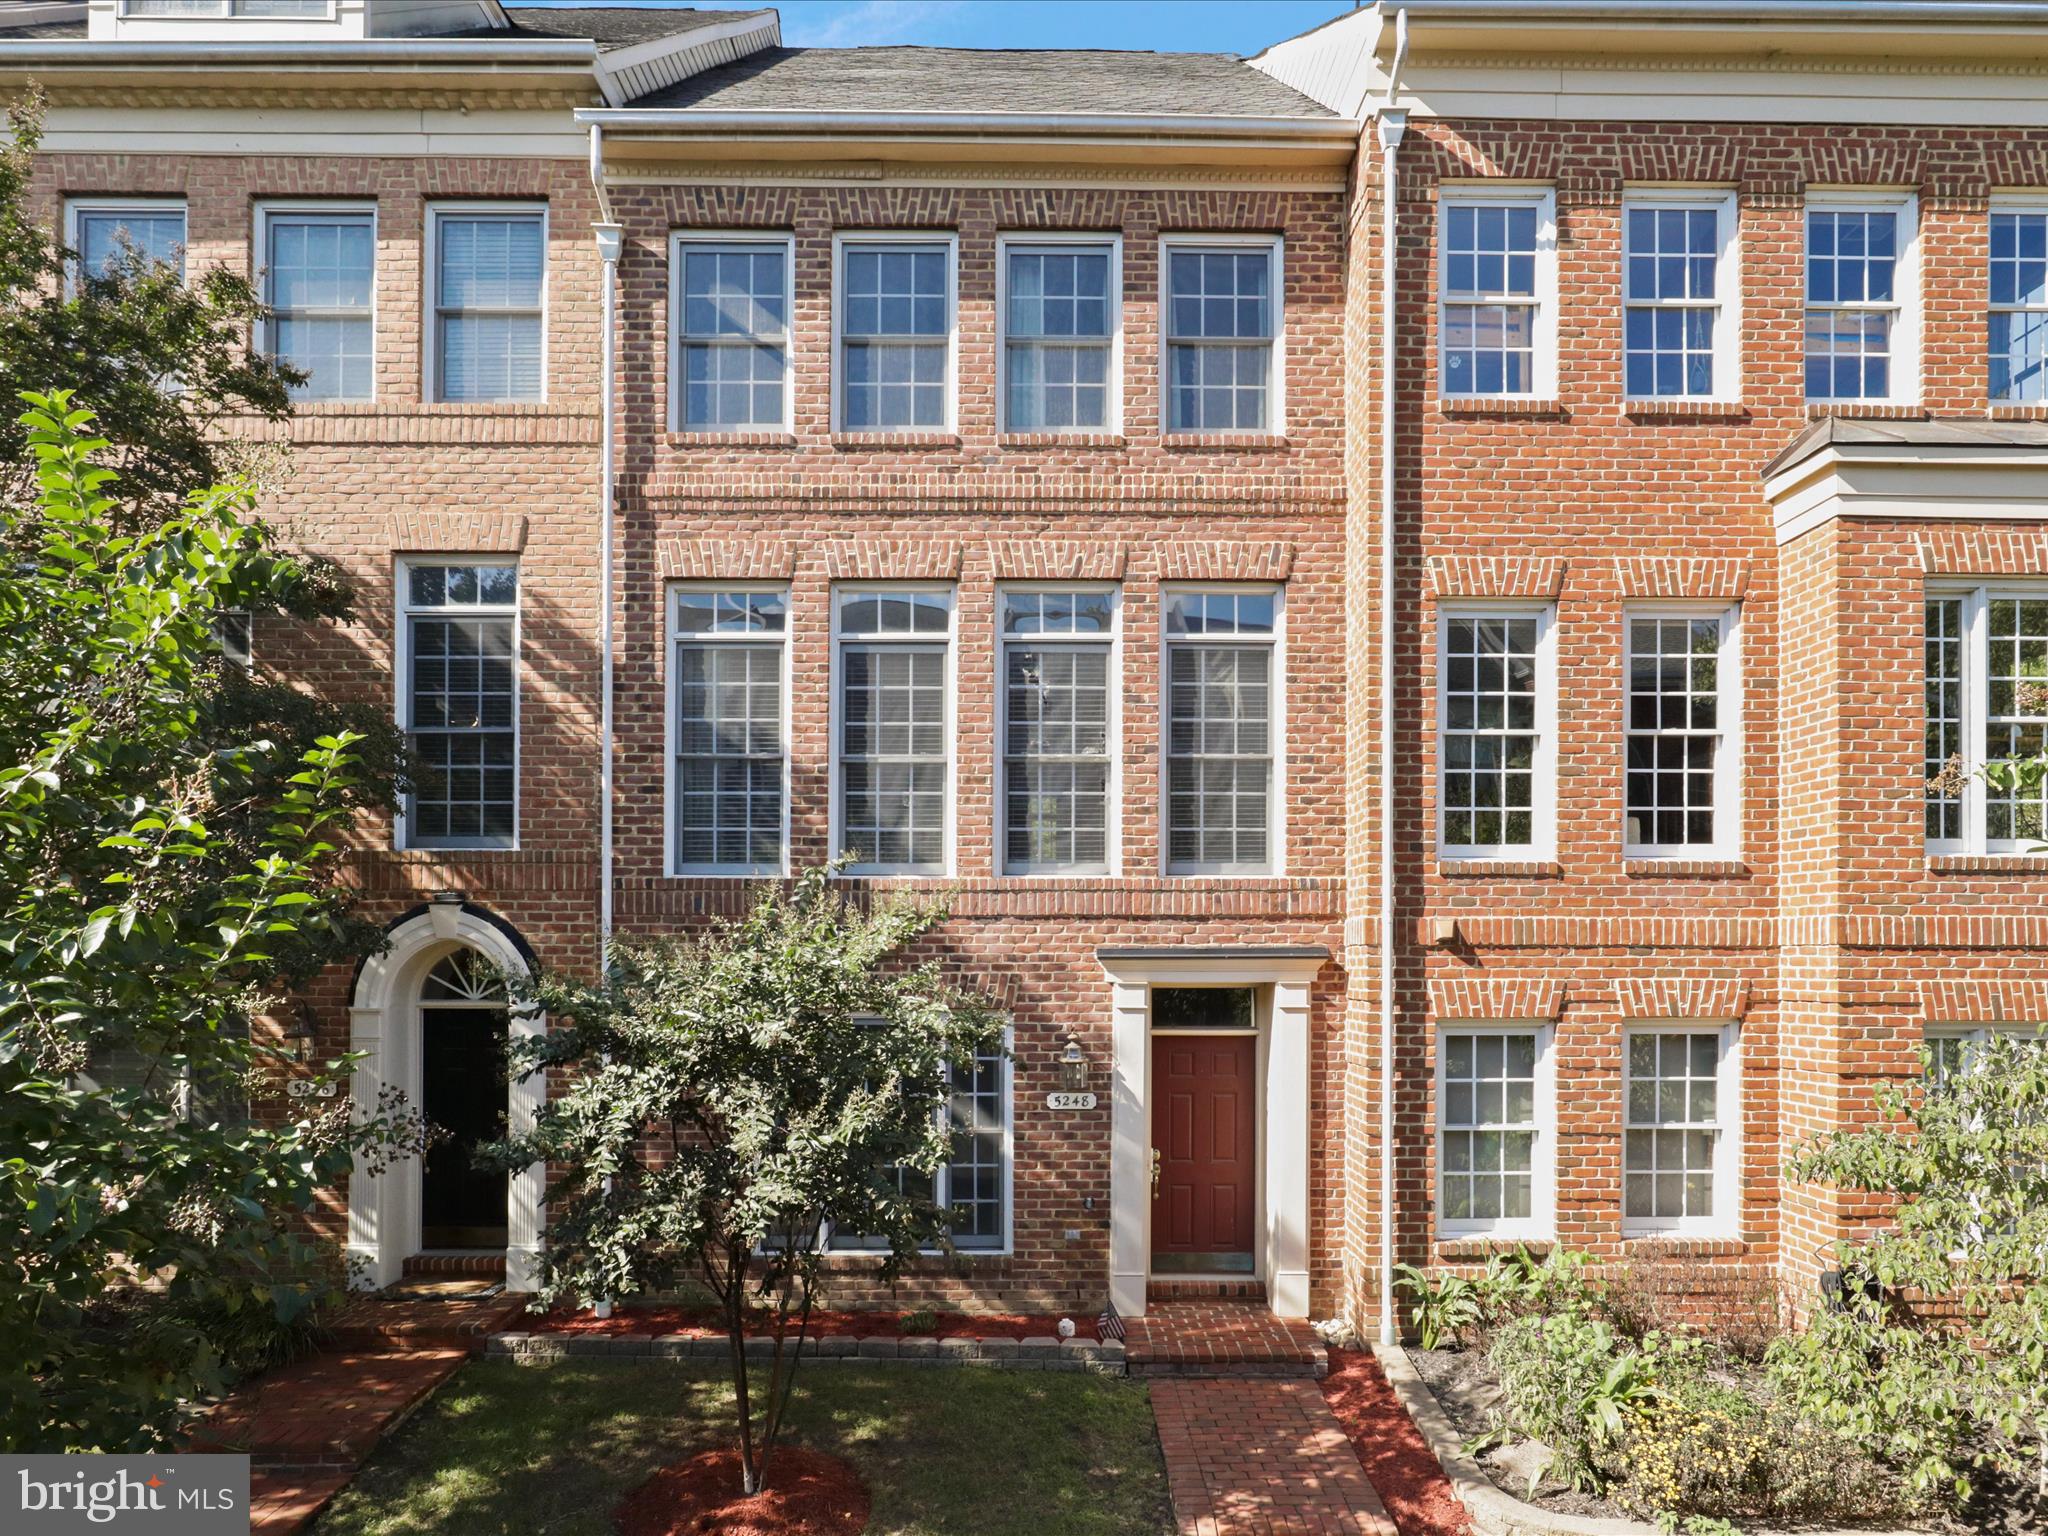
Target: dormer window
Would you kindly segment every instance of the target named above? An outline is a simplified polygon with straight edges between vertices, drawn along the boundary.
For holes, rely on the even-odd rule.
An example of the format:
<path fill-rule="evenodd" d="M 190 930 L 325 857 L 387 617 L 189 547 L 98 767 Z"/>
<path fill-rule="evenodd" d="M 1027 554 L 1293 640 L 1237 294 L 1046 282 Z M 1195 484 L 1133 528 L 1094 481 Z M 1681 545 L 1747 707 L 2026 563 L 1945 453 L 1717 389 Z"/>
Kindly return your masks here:
<path fill-rule="evenodd" d="M 326 19 L 333 14 L 333 0 L 125 0 L 121 14 L 127 18 L 247 18 Z"/>

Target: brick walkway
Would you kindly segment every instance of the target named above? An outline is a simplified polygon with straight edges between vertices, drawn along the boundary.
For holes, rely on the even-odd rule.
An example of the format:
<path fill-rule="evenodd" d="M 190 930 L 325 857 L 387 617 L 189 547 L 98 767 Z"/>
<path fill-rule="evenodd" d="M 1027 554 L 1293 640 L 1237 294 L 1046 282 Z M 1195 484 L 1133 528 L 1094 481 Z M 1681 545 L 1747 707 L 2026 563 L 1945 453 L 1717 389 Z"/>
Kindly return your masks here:
<path fill-rule="evenodd" d="M 1133 1376 L 1226 1374 L 1230 1376 L 1322 1376 L 1326 1368 L 1326 1350 L 1306 1320 L 1275 1317 L 1262 1299 L 1198 1299 L 1151 1302 L 1144 1317 L 1126 1320 L 1128 1360 Z"/>
<path fill-rule="evenodd" d="M 1151 1383 L 1151 1395 L 1180 1536 L 1396 1536 L 1396 1530 L 1317 1385 L 1312 1380 L 1166 1379 Z"/>

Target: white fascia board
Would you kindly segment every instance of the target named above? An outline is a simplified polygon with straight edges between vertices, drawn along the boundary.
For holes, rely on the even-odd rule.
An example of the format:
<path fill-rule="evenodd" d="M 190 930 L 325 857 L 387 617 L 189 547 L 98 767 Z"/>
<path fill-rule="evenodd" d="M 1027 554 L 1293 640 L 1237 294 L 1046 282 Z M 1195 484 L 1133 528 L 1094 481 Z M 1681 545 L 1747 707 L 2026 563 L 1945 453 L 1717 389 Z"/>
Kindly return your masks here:
<path fill-rule="evenodd" d="M 667 54 L 725 40 L 743 38 L 758 31 L 769 34 L 761 46 L 775 46 L 780 40 L 779 14 L 771 11 L 764 14 L 654 39 L 601 54 L 600 65 L 608 70 L 621 70 L 659 58 Z"/>
<path fill-rule="evenodd" d="M 331 67 L 375 65 L 458 64 L 466 66 L 558 64 L 590 66 L 598 55 L 592 40 L 518 38 L 458 41 L 426 38 L 383 38 L 309 45 L 303 41 L 125 42 L 0 40 L 0 65 L 55 64 L 109 68 L 155 65 L 177 66 L 212 65 L 288 66 L 297 71 L 317 72 Z"/>
<path fill-rule="evenodd" d="M 1835 518 L 2041 522 L 2048 519 L 2048 450 L 1915 445 L 1833 445 L 1771 477 L 1764 489 L 1772 506 L 1775 540 L 1782 546 Z"/>
<path fill-rule="evenodd" d="M 601 125 L 606 131 L 798 137 L 832 137 L 854 131 L 908 137 L 943 135 L 1052 137 L 1167 134 L 1225 139 L 1276 138 L 1348 144 L 1359 138 L 1361 123 L 1343 118 L 1225 116 L 1197 114 L 1040 114 L 1000 112 L 964 113 L 785 111 L 724 111 L 689 108 L 583 108 L 574 113 L 578 123 Z"/>

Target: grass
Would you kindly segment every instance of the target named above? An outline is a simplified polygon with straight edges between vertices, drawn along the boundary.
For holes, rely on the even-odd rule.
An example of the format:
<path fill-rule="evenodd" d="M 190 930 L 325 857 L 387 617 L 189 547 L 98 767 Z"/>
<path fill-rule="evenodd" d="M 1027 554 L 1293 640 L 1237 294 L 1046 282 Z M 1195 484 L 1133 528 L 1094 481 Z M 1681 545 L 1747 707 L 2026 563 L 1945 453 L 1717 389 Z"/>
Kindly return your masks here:
<path fill-rule="evenodd" d="M 803 1372 L 790 1413 L 789 1439 L 846 1457 L 860 1472 L 873 1495 L 869 1536 L 1153 1536 L 1172 1528 L 1164 1470 L 1144 1385 L 1090 1374 L 832 1366 Z M 624 1494 L 665 1464 L 733 1440 L 730 1378 L 721 1366 L 583 1360 L 544 1365 L 473 1361 L 375 1455 L 315 1528 L 323 1536 L 611 1536 L 610 1512 Z"/>

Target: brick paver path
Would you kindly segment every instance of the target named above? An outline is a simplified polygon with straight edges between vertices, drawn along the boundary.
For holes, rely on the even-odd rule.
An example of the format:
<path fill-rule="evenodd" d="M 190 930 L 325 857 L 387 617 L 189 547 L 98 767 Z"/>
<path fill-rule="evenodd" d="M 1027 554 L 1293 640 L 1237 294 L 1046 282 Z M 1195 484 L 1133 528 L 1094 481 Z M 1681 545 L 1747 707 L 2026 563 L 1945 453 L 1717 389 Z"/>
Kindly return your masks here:
<path fill-rule="evenodd" d="M 1396 1530 L 1314 1380 L 1299 1379 L 1160 1379 L 1151 1382 L 1151 1395 L 1180 1536 L 1396 1536 Z"/>
<path fill-rule="evenodd" d="M 1326 1350 L 1306 1319 L 1277 1318 L 1263 1300 L 1229 1299 L 1153 1301 L 1144 1316 L 1126 1320 L 1128 1360 L 1132 1375 L 1321 1376 L 1326 1366 Z"/>

